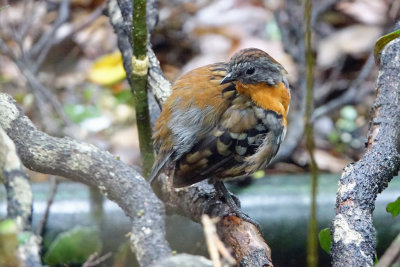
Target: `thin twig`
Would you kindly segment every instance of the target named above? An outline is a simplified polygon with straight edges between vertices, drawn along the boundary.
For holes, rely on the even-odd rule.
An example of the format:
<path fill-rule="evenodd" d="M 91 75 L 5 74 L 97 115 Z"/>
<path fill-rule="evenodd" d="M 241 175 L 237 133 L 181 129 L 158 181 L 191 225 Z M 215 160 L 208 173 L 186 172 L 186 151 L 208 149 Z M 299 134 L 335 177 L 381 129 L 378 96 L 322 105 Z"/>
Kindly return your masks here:
<path fill-rule="evenodd" d="M 377 267 L 387 267 L 392 266 L 399 262 L 400 260 L 400 233 L 393 241 L 390 246 L 386 249 L 385 253 L 380 257 L 379 262 L 374 266 Z"/>
<path fill-rule="evenodd" d="M 60 4 L 58 12 L 58 16 L 52 26 L 50 30 L 44 33 L 31 49 L 32 56 L 35 57 L 44 50 L 47 46 L 51 45 L 51 41 L 53 38 L 56 32 L 68 18 L 69 16 L 69 6 L 70 0 L 63 0 Z"/>
<path fill-rule="evenodd" d="M 220 255 L 231 265 L 237 264 L 235 260 L 231 255 L 228 250 L 218 236 L 215 224 L 219 221 L 219 218 L 215 218 L 211 219 L 208 215 L 204 214 L 201 219 L 203 226 L 204 231 L 207 245 L 210 256 L 214 267 L 221 267 L 222 265 L 220 258 Z"/>
<path fill-rule="evenodd" d="M 40 109 L 45 106 L 50 105 L 56 113 L 64 123 L 64 124 L 72 127 L 73 123 L 65 113 L 61 104 L 58 100 L 56 96 L 52 94 L 50 90 L 43 85 L 31 71 L 31 70 L 27 68 L 18 60 L 14 63 L 16 63 L 22 73 L 27 80 L 30 87 L 31 87 L 32 91 L 37 92 L 35 95 L 37 96 L 36 100 L 41 102 L 38 108 Z M 50 116 L 47 111 L 43 116 Z M 42 98 L 40 100 L 37 98 Z"/>
<path fill-rule="evenodd" d="M 74 29 L 69 32 L 69 33 L 58 39 L 50 38 L 46 44 L 46 45 L 38 56 L 35 62 L 34 70 L 36 70 L 40 67 L 47 55 L 51 47 L 60 43 L 65 40 L 70 38 L 75 34 L 92 24 L 92 22 L 98 18 L 102 14 L 105 9 L 106 5 L 106 2 L 105 2 L 97 8 L 90 14 L 86 17 L 84 21 Z M 58 26 L 58 29 L 62 24 L 59 27 L 58 24 L 52 27 Z M 64 1 L 65 4 L 68 1 Z M 67 14 L 62 15 L 65 17 L 66 15 Z M 65 11 L 62 12 L 65 13 Z M 61 6 L 60 9 L 61 10 Z M 60 12 L 61 15 L 61 11 Z"/>
<path fill-rule="evenodd" d="M 83 22 L 74 29 L 72 30 L 67 34 L 61 38 L 57 39 L 53 41 L 53 45 L 54 45 L 58 44 L 74 35 L 87 27 L 92 24 L 92 22 L 96 20 L 98 17 L 102 15 L 106 8 L 106 2 L 103 3 L 103 4 L 96 8 L 93 12 L 86 16 Z"/>
<path fill-rule="evenodd" d="M 49 216 L 50 209 L 55 197 L 56 193 L 57 193 L 58 183 L 57 179 L 53 176 L 51 176 L 50 181 L 50 193 L 47 202 L 46 208 L 44 213 L 40 221 L 35 235 L 42 236 L 44 228 L 46 224 L 47 220 Z"/>
<path fill-rule="evenodd" d="M 336 98 L 324 105 L 315 109 L 311 117 L 311 121 L 313 122 L 317 119 L 345 105 L 357 102 L 365 96 L 368 92 L 368 90 L 360 90 L 361 84 L 367 79 L 371 72 L 374 66 L 374 58 L 371 53 L 363 67 L 358 76 L 351 84 L 348 90 L 344 94 L 337 98 Z"/>
<path fill-rule="evenodd" d="M 60 5 L 57 18 L 53 25 L 52 24 L 51 30 L 43 34 L 37 43 L 33 46 L 31 50 L 32 58 L 36 58 L 35 62 L 32 65 L 32 73 L 36 73 L 38 69 L 46 57 L 50 49 L 54 45 L 53 42 L 54 36 L 58 29 L 68 20 L 70 11 L 69 8 L 70 0 L 65 0 L 60 3 Z"/>
<path fill-rule="evenodd" d="M 316 200 L 318 180 L 318 167 L 315 159 L 314 152 L 315 146 L 313 132 L 313 124 L 311 120 L 311 117 L 314 106 L 313 99 L 313 77 L 314 59 L 312 49 L 311 39 L 312 35 L 311 24 L 312 4 L 312 0 L 305 0 L 304 12 L 306 28 L 305 33 L 305 45 L 306 67 L 306 96 L 305 129 L 305 136 L 306 146 L 310 159 L 311 181 L 311 200 L 308 231 L 307 242 L 307 263 L 308 267 L 318 267 L 318 253 L 317 230 L 316 205 Z"/>
<path fill-rule="evenodd" d="M 113 253 L 109 252 L 104 255 L 100 257 L 96 257 L 98 256 L 98 253 L 96 252 L 91 255 L 90 256 L 85 262 L 82 266 L 83 267 L 90 267 L 95 266 L 105 261 L 113 255 L 111 254 Z"/>
<path fill-rule="evenodd" d="M 24 3 L 23 10 L 23 14 L 27 14 L 24 20 L 24 22 L 19 29 L 17 33 L 17 37 L 16 41 L 22 43 L 23 39 L 24 40 L 33 24 L 33 20 L 34 16 L 37 16 L 37 13 L 35 9 L 34 1 L 32 0 L 25 0 Z"/>
<path fill-rule="evenodd" d="M 138 130 L 140 151 L 141 152 L 142 168 L 142 175 L 147 178 L 151 171 L 154 160 L 154 152 L 152 138 L 152 134 L 147 94 L 147 81 L 149 61 L 147 54 L 147 37 L 148 35 L 146 19 L 146 0 L 132 0 L 133 9 L 132 12 L 132 46 L 133 50 L 132 67 L 132 73 L 127 73 L 127 76 L 130 76 L 132 81 L 132 90 L 136 115 L 136 122 Z M 125 50 L 120 52 L 125 53 Z"/>

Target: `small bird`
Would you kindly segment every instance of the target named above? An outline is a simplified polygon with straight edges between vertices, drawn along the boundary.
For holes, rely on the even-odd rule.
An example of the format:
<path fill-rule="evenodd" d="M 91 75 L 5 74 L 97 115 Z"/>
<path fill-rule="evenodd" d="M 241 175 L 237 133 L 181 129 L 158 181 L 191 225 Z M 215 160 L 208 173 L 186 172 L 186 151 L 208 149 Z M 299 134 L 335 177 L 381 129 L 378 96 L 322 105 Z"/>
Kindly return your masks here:
<path fill-rule="evenodd" d="M 220 197 L 224 197 L 227 203 L 240 218 L 248 219 L 247 215 L 240 211 L 222 182 L 224 180 L 249 175 L 260 169 L 265 168 L 276 154 L 286 134 L 287 124 L 287 117 L 290 101 L 290 91 L 288 82 L 285 76 L 287 72 L 280 64 L 267 53 L 259 49 L 254 48 L 242 49 L 231 57 L 230 62 L 222 62 L 208 65 L 192 70 L 178 79 L 173 86 L 171 95 L 165 103 L 162 112 L 155 125 L 153 137 L 157 156 L 149 178 L 150 182 L 163 171 L 167 173 L 172 180 L 173 186 L 177 188 L 189 186 L 208 178 L 214 185 L 217 193 Z"/>

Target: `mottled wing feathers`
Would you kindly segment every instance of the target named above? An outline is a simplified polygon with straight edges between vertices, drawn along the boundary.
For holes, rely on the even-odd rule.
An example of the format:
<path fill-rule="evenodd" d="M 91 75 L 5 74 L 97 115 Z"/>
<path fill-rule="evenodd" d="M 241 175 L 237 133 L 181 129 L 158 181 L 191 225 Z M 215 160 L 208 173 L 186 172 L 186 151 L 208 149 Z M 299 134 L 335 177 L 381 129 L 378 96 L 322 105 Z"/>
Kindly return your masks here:
<path fill-rule="evenodd" d="M 265 111 L 255 106 L 245 97 L 238 96 L 227 109 L 219 122 L 210 134 L 199 140 L 186 154 L 176 161 L 175 170 L 173 181 L 175 187 L 181 187 L 193 184 L 207 178 L 227 178 L 241 176 L 255 171 L 266 166 L 278 150 L 283 127 L 281 122 L 282 118 L 274 112 L 270 111 Z M 253 156 L 253 155 L 262 153 L 263 159 Z"/>

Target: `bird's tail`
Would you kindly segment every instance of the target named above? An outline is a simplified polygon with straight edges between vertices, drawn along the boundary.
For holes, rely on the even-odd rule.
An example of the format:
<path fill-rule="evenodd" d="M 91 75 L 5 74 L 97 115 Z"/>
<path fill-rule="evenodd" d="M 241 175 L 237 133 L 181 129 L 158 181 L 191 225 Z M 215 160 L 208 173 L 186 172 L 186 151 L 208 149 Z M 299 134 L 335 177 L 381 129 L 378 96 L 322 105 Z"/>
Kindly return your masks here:
<path fill-rule="evenodd" d="M 170 160 L 172 153 L 173 155 L 173 150 L 172 152 L 165 153 L 161 152 L 161 153 L 157 155 L 156 159 L 153 165 L 152 172 L 150 173 L 148 181 L 150 184 L 151 185 L 154 180 L 160 173 L 166 165 L 169 160 Z"/>

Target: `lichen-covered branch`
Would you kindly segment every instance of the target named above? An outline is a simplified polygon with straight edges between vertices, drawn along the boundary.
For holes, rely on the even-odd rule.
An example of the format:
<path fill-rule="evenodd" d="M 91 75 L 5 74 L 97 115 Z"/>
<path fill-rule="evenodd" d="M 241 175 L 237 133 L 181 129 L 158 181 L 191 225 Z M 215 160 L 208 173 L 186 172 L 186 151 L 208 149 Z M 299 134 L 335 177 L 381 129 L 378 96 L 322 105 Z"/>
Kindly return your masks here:
<path fill-rule="evenodd" d="M 133 168 L 118 160 L 111 154 L 92 145 L 76 141 L 70 138 L 56 138 L 39 131 L 24 114 L 9 95 L 0 92 L 0 125 L 14 142 L 20 158 L 25 166 L 32 170 L 44 173 L 57 175 L 98 188 L 104 195 L 118 204 L 130 218 L 132 222 L 132 229 L 131 242 L 139 262 L 142 266 L 146 266 L 161 259 L 171 255 L 171 250 L 165 238 L 164 208 L 162 203 L 154 194 L 149 185 Z"/>
<path fill-rule="evenodd" d="M 336 202 L 336 215 L 331 226 L 331 232 L 333 241 L 331 251 L 334 266 L 373 266 L 376 234 L 373 226 L 372 217 L 375 206 L 375 200 L 378 193 L 385 189 L 392 178 L 398 173 L 400 166 L 399 144 L 400 128 L 400 38 L 397 38 L 387 45 L 382 53 L 377 82 L 377 97 L 374 103 L 368 139 L 367 151 L 359 161 L 346 167 L 340 179 Z"/>
<path fill-rule="evenodd" d="M 16 229 L 15 234 L 17 235 L 24 231 L 27 239 L 23 244 L 19 244 L 17 255 L 20 261 L 25 263 L 28 266 L 42 266 L 40 259 L 40 248 L 41 238 L 37 236 L 31 231 L 32 207 L 32 193 L 29 181 L 29 178 L 16 152 L 15 145 L 0 125 L 0 177 L 6 188 L 7 196 L 7 216 L 15 221 Z"/>

